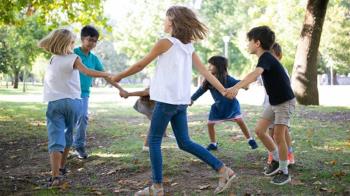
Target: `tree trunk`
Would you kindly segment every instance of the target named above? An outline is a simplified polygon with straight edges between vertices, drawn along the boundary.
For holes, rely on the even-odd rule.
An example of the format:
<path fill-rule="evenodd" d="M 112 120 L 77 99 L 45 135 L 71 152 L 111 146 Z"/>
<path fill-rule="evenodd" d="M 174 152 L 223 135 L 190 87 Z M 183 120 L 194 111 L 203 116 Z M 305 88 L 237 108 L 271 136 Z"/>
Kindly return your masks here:
<path fill-rule="evenodd" d="M 14 74 L 14 85 L 13 83 L 14 89 L 18 89 L 19 77 L 19 71 L 15 71 Z"/>
<path fill-rule="evenodd" d="M 306 12 L 304 22 L 299 41 L 295 58 L 295 62 L 293 67 L 292 80 L 292 87 L 296 96 L 298 103 L 305 105 L 319 105 L 319 98 L 317 86 L 317 57 L 320 40 L 325 16 L 328 2 L 328 0 L 308 0 Z"/>
<path fill-rule="evenodd" d="M 333 85 L 339 85 L 339 83 L 337 79 L 337 71 L 335 70 L 333 70 L 333 78 L 332 76 L 333 80 Z"/>

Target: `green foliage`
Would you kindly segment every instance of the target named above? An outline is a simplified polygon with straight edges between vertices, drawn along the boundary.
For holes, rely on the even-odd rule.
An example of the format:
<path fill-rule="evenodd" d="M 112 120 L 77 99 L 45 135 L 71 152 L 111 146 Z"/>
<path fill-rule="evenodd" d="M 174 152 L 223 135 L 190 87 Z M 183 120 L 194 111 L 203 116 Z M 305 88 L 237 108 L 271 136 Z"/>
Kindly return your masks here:
<path fill-rule="evenodd" d="M 12 73 L 13 77 L 17 77 L 19 72 L 26 68 L 27 71 L 30 71 L 32 64 L 37 56 L 41 51 L 37 46 L 37 43 L 48 31 L 46 27 L 42 26 L 36 22 L 36 17 L 26 19 L 24 25 L 18 26 L 6 26 L 2 28 L 0 32 L 2 36 L 0 37 L 0 41 L 4 47 L 3 46 L 3 51 L 7 56 L 7 58 L 0 58 L 0 64 L 4 64 L 8 69 Z"/>
<path fill-rule="evenodd" d="M 346 1 L 339 1 L 332 2 L 330 6 L 327 11 L 326 17 L 323 29 L 321 41 L 321 47 L 320 51 L 325 58 L 326 63 L 334 63 L 334 69 L 340 74 L 346 74 L 350 73 L 350 54 L 349 50 L 350 46 L 350 3 Z"/>
<path fill-rule="evenodd" d="M 35 0 L 2 0 L 1 4 L 4 6 L 0 10 L 0 15 L 2 16 L 0 19 L 0 25 L 14 25 L 19 26 L 23 25 L 26 21 L 26 19 L 36 15 L 37 22 L 44 26 L 50 26 L 51 29 L 55 28 L 59 26 L 69 25 L 75 23 L 79 23 L 83 25 L 94 23 L 97 26 L 101 26 L 106 27 L 110 29 L 107 25 L 107 19 L 103 15 L 103 7 L 102 5 L 103 1 L 99 0 L 43 0 L 39 1 Z"/>

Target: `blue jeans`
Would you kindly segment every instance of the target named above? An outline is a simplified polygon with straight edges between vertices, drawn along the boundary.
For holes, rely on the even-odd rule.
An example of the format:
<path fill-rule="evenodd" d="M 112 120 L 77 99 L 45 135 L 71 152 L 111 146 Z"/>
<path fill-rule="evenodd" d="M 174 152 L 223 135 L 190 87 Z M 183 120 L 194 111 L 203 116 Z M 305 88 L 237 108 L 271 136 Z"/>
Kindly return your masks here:
<path fill-rule="evenodd" d="M 88 117 L 88 111 L 89 97 L 83 97 L 82 100 L 81 113 L 81 117 L 78 122 L 78 126 L 76 134 L 74 135 L 74 139 L 73 146 L 76 148 L 84 148 L 86 144 L 86 134 L 88 123 L 89 118 Z"/>
<path fill-rule="evenodd" d="M 150 156 L 151 163 L 152 169 L 152 175 L 153 183 L 162 183 L 162 163 L 161 144 L 164 133 L 169 122 L 170 122 L 178 145 L 180 149 L 190 153 L 194 155 L 212 167 L 213 169 L 218 170 L 223 166 L 223 163 L 210 153 L 210 152 L 200 145 L 193 142 L 190 138 L 188 133 L 187 114 L 187 105 L 173 105 L 165 103 L 156 102 L 151 122 L 149 138 Z"/>
<path fill-rule="evenodd" d="M 77 99 L 71 99 L 67 98 L 49 102 L 47 107 L 46 116 L 47 120 L 48 140 L 48 148 L 50 153 L 60 151 L 58 152 L 63 152 L 65 148 L 71 147 L 73 138 L 72 139 L 73 130 L 77 125 L 78 119 L 80 118 L 81 100 Z"/>

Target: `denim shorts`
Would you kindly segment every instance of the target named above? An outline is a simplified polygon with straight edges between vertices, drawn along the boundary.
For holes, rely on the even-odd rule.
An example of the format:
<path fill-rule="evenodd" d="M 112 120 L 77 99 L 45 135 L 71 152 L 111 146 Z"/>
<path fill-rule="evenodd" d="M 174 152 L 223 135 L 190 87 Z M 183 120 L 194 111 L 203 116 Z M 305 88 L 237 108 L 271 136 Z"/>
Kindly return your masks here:
<path fill-rule="evenodd" d="M 65 148 L 69 148 L 72 144 L 73 138 L 73 130 L 76 128 L 78 120 L 80 117 L 81 103 L 81 99 L 73 99 L 65 98 L 67 99 L 62 99 L 49 102 L 47 108 L 46 115 L 48 135 L 48 149 L 50 153 L 60 151 L 58 152 L 63 152 Z"/>

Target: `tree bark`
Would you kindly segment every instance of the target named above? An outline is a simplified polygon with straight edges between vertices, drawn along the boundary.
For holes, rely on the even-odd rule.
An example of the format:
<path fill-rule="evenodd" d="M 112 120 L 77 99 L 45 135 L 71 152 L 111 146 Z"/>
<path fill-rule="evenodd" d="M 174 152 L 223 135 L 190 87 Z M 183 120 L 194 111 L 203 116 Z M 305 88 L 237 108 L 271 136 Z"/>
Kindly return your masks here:
<path fill-rule="evenodd" d="M 14 89 L 18 89 L 19 77 L 19 71 L 15 71 L 14 74 L 14 85 L 13 83 Z"/>
<path fill-rule="evenodd" d="M 296 97 L 299 104 L 306 105 L 319 105 L 319 98 L 317 84 L 317 57 L 320 40 L 325 16 L 327 8 L 328 0 L 308 0 L 304 22 L 299 41 L 295 58 L 295 62 L 293 67 L 292 80 L 292 87 Z"/>

